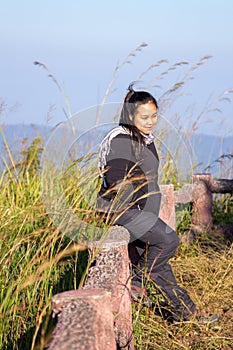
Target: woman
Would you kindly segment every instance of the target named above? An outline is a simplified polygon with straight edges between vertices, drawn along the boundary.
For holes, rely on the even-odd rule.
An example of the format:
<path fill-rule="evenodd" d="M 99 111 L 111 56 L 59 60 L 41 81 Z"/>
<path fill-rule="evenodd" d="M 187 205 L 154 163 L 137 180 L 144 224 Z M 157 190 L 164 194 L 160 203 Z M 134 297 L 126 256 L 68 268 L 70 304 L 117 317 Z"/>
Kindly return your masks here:
<path fill-rule="evenodd" d="M 188 319 L 196 313 L 196 307 L 186 290 L 178 285 L 168 261 L 174 254 L 179 244 L 179 240 L 175 231 L 159 218 L 159 213 L 161 196 L 158 184 L 158 174 L 159 158 L 154 143 L 152 132 L 158 121 L 158 105 L 156 100 L 150 93 L 143 91 L 135 91 L 130 84 L 124 101 L 120 117 L 119 126 L 108 133 L 101 143 L 99 158 L 99 165 L 103 173 L 103 179 L 98 198 L 99 206 L 107 213 L 115 216 L 114 224 L 121 225 L 127 228 L 131 236 L 131 242 L 129 246 L 129 255 L 133 265 L 137 267 L 132 277 L 132 288 L 140 290 L 142 286 L 142 271 L 146 270 L 146 274 L 159 286 L 170 302 L 174 320 L 179 321 Z"/>

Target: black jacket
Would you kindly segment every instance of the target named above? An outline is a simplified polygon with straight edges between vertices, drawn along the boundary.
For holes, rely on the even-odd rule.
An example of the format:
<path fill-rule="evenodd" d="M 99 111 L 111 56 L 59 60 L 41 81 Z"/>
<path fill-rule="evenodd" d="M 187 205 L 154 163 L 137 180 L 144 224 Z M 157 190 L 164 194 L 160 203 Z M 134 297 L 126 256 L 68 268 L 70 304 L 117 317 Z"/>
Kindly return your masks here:
<path fill-rule="evenodd" d="M 129 207 L 152 212 L 158 215 L 160 206 L 161 196 L 158 184 L 158 176 L 159 158 L 155 146 L 153 142 L 148 145 L 144 146 L 141 156 L 139 161 L 136 161 L 132 145 L 132 139 L 130 135 L 124 134 L 119 134 L 111 140 L 110 150 L 106 158 L 106 165 L 101 188 L 99 192 L 99 198 L 101 197 L 106 205 L 110 204 L 114 199 L 114 209 L 121 210 Z M 99 205 L 103 207 L 103 202 Z"/>

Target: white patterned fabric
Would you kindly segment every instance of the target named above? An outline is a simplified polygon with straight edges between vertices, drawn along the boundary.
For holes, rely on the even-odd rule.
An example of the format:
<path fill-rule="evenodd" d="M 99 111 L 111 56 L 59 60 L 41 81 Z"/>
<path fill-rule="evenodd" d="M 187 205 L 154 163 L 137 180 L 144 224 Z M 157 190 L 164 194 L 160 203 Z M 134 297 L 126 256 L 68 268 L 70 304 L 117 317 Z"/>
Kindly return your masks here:
<path fill-rule="evenodd" d="M 111 142 L 113 138 L 120 134 L 132 135 L 129 130 L 123 127 L 124 126 L 120 126 L 113 129 L 106 135 L 102 141 L 100 146 L 99 157 L 99 162 L 98 162 L 100 171 L 101 170 L 103 170 L 106 165 L 107 161 L 107 155 L 109 154 Z M 155 138 L 153 134 L 145 135 L 147 134 L 141 134 L 143 135 L 145 140 L 145 144 L 147 145 L 153 142 Z"/>

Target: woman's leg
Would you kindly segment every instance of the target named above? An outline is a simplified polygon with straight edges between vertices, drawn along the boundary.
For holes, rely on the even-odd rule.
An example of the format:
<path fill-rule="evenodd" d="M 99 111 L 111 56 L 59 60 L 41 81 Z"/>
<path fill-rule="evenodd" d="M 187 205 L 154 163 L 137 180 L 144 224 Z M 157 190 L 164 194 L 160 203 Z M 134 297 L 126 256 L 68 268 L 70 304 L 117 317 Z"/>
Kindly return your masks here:
<path fill-rule="evenodd" d="M 148 274 L 152 280 L 156 283 L 166 295 L 170 301 L 174 309 L 174 312 L 177 317 L 177 319 L 184 318 L 194 312 L 196 308 L 194 304 L 186 290 L 178 285 L 168 260 L 173 256 L 178 246 L 179 242 L 177 235 L 174 231 L 167 234 L 163 231 L 164 224 L 160 218 L 158 222 L 152 230 L 142 236 L 140 240 L 134 242 L 135 246 L 141 249 L 144 243 L 145 252 L 141 256 L 138 265 L 141 270 L 145 269 L 145 265 Z M 136 277 L 136 282 L 140 277 L 137 280 L 137 274 Z"/>
<path fill-rule="evenodd" d="M 174 254 L 179 244 L 179 240 L 176 232 L 167 225 L 162 220 L 155 216 L 153 219 L 150 213 L 133 209 L 124 214 L 117 224 L 122 224 L 128 229 L 131 234 L 132 239 L 130 244 L 132 252 L 133 249 L 138 252 L 137 259 L 139 269 L 146 271 L 154 282 L 158 285 L 168 298 L 174 308 L 175 318 L 180 319 L 184 318 L 195 311 L 196 308 L 187 291 L 178 285 L 168 261 Z M 132 282 L 132 283 L 141 284 L 140 275 L 136 273 Z M 145 232 L 148 225 L 149 228 L 147 232 Z"/>

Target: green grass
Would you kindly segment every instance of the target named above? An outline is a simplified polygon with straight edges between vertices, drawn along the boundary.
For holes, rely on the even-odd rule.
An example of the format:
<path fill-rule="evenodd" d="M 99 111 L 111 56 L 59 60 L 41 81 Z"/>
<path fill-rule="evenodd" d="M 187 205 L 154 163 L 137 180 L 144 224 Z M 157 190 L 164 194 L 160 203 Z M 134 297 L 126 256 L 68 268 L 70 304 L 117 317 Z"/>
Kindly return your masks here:
<path fill-rule="evenodd" d="M 54 294 L 66 290 L 78 288 L 83 281 L 88 263 L 88 258 L 85 244 L 79 244 L 57 228 L 53 223 L 52 217 L 47 214 L 43 198 L 39 173 L 39 164 L 38 160 L 41 150 L 40 140 L 34 140 L 32 144 L 24 154 L 20 163 L 16 165 L 9 153 L 10 165 L 2 175 L 1 179 L 0 206 L 1 213 L 0 220 L 0 349 L 32 349 L 40 338 L 43 346 L 43 337 L 47 332 L 44 327 L 51 322 L 50 318 L 51 312 L 51 298 Z M 70 205 L 76 208 L 76 212 L 82 218 L 90 210 L 77 189 L 75 194 L 69 190 L 74 187 L 73 177 L 68 172 L 69 182 L 63 174 L 63 187 L 69 194 Z M 90 213 L 89 218 L 95 220 L 94 215 Z"/>
<path fill-rule="evenodd" d="M 77 288 L 84 283 L 89 262 L 85 244 L 80 244 L 70 239 L 69 231 L 65 233 L 57 229 L 52 220 L 53 216 L 47 214 L 43 199 L 38 159 L 42 148 L 41 140 L 35 140 L 25 153 L 20 164 L 13 164 L 13 159 L 1 178 L 0 207 L 1 212 L 0 223 L 0 286 L 0 348 L 6 350 L 16 349 L 20 350 L 43 349 L 55 322 L 51 317 L 51 297 L 58 292 Z M 196 324 L 170 325 L 161 317 L 137 304 L 133 306 L 135 349 L 230 349 L 232 326 L 232 293 L 233 283 L 231 278 L 232 268 L 232 247 L 216 239 L 210 239 L 203 233 L 199 240 L 188 246 L 182 244 L 171 262 L 179 283 L 187 289 L 200 308 L 220 312 L 222 316 L 220 324 L 212 328 Z M 79 168 L 75 162 L 59 177 L 58 188 L 56 182 L 49 182 L 50 194 L 64 192 L 66 200 L 76 215 L 90 223 L 96 224 L 98 219 L 92 206 L 95 191 L 98 187 L 97 175 L 91 167 L 82 186 L 76 186 L 79 176 Z M 229 195 L 215 200 L 214 213 L 214 220 L 229 221 L 232 213 L 232 200 Z M 191 221 L 190 210 L 188 206 L 178 229 L 180 233 L 189 228 Z M 152 283 L 150 291 L 155 303 L 159 304 L 160 295 Z M 89 197 L 84 196 L 83 192 L 89 192 Z M 86 240 L 94 237 L 85 236 Z"/>
<path fill-rule="evenodd" d="M 84 177 L 80 176 L 78 162 L 71 163 L 62 174 L 53 172 L 40 175 L 40 156 L 43 149 L 43 141 L 37 137 L 25 151 L 19 164 L 15 162 L 3 132 L 1 131 L 6 150 L 5 170 L 0 177 L 0 329 L 0 350 L 42 350 L 47 342 L 54 324 L 51 314 L 51 297 L 56 293 L 77 288 L 85 282 L 89 262 L 85 242 L 89 239 L 96 239 L 93 232 L 86 231 L 82 232 L 83 244 L 71 239 L 77 232 L 76 224 L 64 210 L 67 204 L 72 210 L 73 216 L 90 223 L 94 228 L 97 223 L 104 226 L 96 215 L 93 204 L 98 185 L 98 173 L 91 167 Z M 171 262 L 179 283 L 187 289 L 199 308 L 221 312 L 221 322 L 213 328 L 199 325 L 194 323 L 179 325 L 170 325 L 161 317 L 137 304 L 133 305 L 133 321 L 135 345 L 135 350 L 176 349 L 206 350 L 211 349 L 232 349 L 233 318 L 232 305 L 232 246 L 203 233 L 199 240 L 188 246 L 182 244 Z M 157 68 L 161 71 L 148 87 L 162 88 L 157 83 L 171 72 L 188 67 L 179 82 L 172 83 L 159 100 L 163 112 L 171 107 L 176 98 L 182 96 L 182 87 L 192 79 L 193 72 L 210 58 L 205 56 L 192 66 L 185 62 L 178 62 L 169 67 L 167 60 L 160 60 L 141 73 L 138 79 L 140 80 Z M 233 205 L 231 196 L 217 197 L 214 202 L 214 223 L 232 223 Z M 177 170 L 169 157 L 163 160 L 160 183 L 173 183 L 177 189 L 182 185 L 177 181 Z M 121 67 L 128 64 L 131 60 L 146 44 L 142 44 L 133 51 L 116 69 L 112 80 L 103 99 L 103 105 L 110 94 Z M 182 233 L 189 228 L 191 222 L 190 207 L 186 206 L 179 221 L 178 231 Z M 199 114 L 187 134 L 188 138 L 193 131 L 197 130 L 199 121 L 213 109 L 213 101 Z M 36 61 L 36 64 L 46 70 L 62 94 L 67 108 L 66 117 L 71 117 L 68 101 L 57 81 L 42 63 Z M 44 195 L 46 191 L 50 198 L 58 198 L 48 215 Z M 159 305 L 160 295 L 152 283 L 150 291 L 155 302 Z M 54 218 L 59 219 L 60 229 L 54 223 Z M 219 102 L 222 96 L 213 100 Z"/>
<path fill-rule="evenodd" d="M 214 247 L 212 241 L 208 243 L 206 240 L 200 241 L 189 246 L 189 254 L 185 254 L 181 246 L 176 255 L 171 261 L 176 276 L 179 283 L 187 289 L 199 308 L 206 311 L 219 313 L 221 317 L 221 321 L 213 326 L 200 325 L 194 321 L 193 322 L 174 325 L 170 324 L 152 311 L 138 304 L 133 305 L 134 337 L 136 350 L 172 349 L 176 350 L 185 349 L 195 350 L 224 349 L 232 349 L 233 318 L 232 299 L 233 282 L 231 277 L 232 273 L 232 261 L 233 253 L 232 246 L 229 247 L 216 241 Z M 156 289 L 152 287 L 151 294 L 156 294 Z M 159 305 L 155 297 L 154 301 Z"/>
<path fill-rule="evenodd" d="M 220 195 L 216 195 L 214 196 L 213 207 L 213 223 L 216 224 L 222 223 L 226 225 L 233 225 L 233 198 L 231 194 L 229 193 L 230 194 Z"/>

